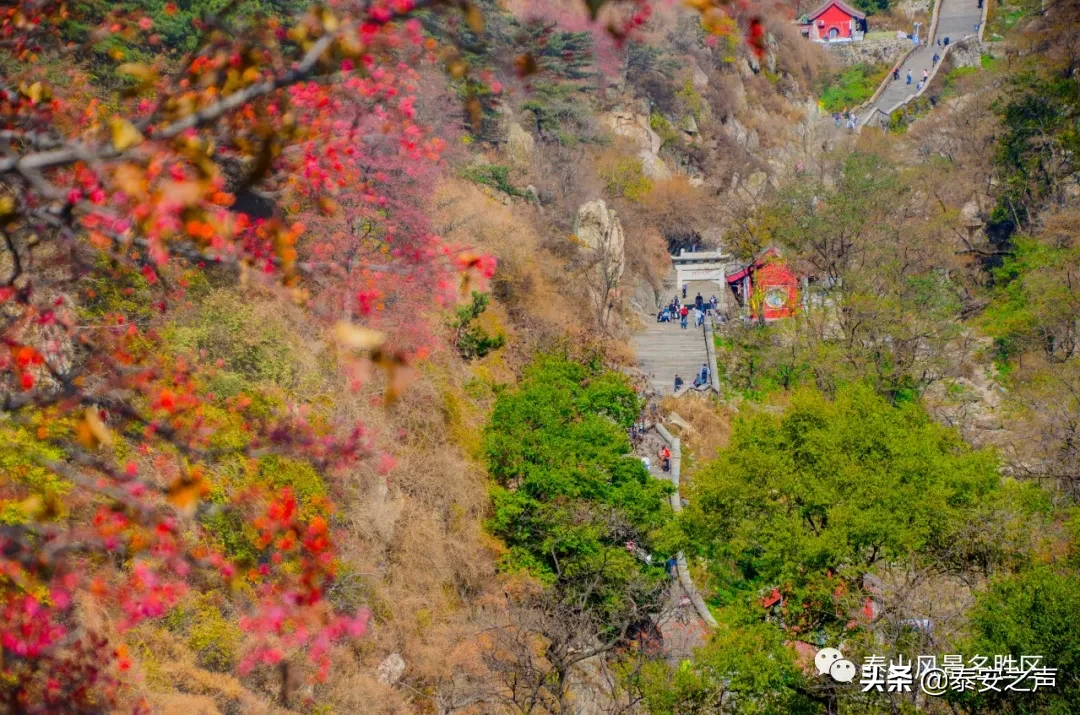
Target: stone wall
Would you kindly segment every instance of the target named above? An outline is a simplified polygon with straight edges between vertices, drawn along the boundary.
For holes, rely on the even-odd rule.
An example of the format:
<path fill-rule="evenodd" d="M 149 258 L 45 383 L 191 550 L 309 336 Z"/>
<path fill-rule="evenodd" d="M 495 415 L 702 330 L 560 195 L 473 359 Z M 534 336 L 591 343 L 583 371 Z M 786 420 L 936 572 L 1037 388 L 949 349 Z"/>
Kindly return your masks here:
<path fill-rule="evenodd" d="M 930 15 L 932 10 L 933 3 L 929 0 L 902 0 L 894 6 L 898 14 L 911 18 L 921 14 Z"/>
<path fill-rule="evenodd" d="M 949 51 L 949 58 L 952 67 L 956 68 L 961 67 L 973 67 L 977 68 L 981 66 L 981 56 L 984 51 L 983 44 L 973 37 L 959 42 Z"/>
<path fill-rule="evenodd" d="M 838 61 L 845 65 L 852 65 L 861 63 L 876 64 L 886 63 L 890 65 L 894 64 L 906 50 L 913 46 L 910 40 L 891 37 L 887 38 L 845 43 L 826 43 L 825 47 Z"/>

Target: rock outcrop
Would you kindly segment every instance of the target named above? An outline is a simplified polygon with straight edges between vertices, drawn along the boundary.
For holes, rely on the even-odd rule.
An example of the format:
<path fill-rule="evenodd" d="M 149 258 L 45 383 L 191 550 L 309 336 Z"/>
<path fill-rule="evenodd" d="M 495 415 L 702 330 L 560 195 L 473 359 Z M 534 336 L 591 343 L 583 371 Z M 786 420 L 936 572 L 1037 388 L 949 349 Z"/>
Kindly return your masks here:
<path fill-rule="evenodd" d="M 642 163 L 642 174 L 650 180 L 659 181 L 669 180 L 673 174 L 663 161 L 657 155 L 642 151 L 638 156 Z"/>
<path fill-rule="evenodd" d="M 650 128 L 648 115 L 625 112 L 613 112 L 603 116 L 603 121 L 615 135 L 624 137 L 631 140 L 639 150 L 653 154 L 658 154 L 662 145 L 662 140 L 658 134 Z"/>
<path fill-rule="evenodd" d="M 608 209 L 605 202 L 600 198 L 583 204 L 578 210 L 574 225 L 574 234 L 583 247 L 590 252 L 603 281 L 610 285 L 616 284 L 621 277 L 625 266 L 625 238 L 622 226 L 614 211 Z"/>
<path fill-rule="evenodd" d="M 977 38 L 969 38 L 955 43 L 949 52 L 948 57 L 953 68 L 965 67 L 980 68 L 982 61 L 982 56 L 984 52 L 983 44 L 979 42 Z"/>
<path fill-rule="evenodd" d="M 406 669 L 406 664 L 402 657 L 397 653 L 393 653 L 384 660 L 377 669 L 377 679 L 379 683 L 386 685 L 393 685 L 400 681 Z"/>
<path fill-rule="evenodd" d="M 912 47 L 912 41 L 901 38 L 891 37 L 857 42 L 835 43 L 828 43 L 824 45 L 827 51 L 843 64 L 852 65 L 863 63 L 868 64 L 895 64 L 905 51 Z"/>
<path fill-rule="evenodd" d="M 535 139 L 518 123 L 514 122 L 509 125 L 507 136 L 507 153 L 512 165 L 516 167 L 523 167 L 527 165 L 535 149 Z"/>
<path fill-rule="evenodd" d="M 650 127 L 648 116 L 629 112 L 613 112 L 604 116 L 603 121 L 615 135 L 629 139 L 638 149 L 637 155 L 642 163 L 642 172 L 649 179 L 662 181 L 672 178 L 672 172 L 659 155 L 664 140 Z"/>

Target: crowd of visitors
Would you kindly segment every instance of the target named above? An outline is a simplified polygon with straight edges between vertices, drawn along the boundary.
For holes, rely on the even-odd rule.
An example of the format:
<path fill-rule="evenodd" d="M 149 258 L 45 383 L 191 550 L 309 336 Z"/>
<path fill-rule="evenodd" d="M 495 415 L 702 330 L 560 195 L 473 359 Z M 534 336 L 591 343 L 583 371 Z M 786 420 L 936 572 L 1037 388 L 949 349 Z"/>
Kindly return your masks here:
<path fill-rule="evenodd" d="M 706 316 L 717 311 L 719 301 L 715 295 L 711 296 L 707 302 L 699 292 L 692 304 L 684 304 L 677 294 L 668 305 L 657 313 L 657 322 L 679 322 L 681 328 L 686 330 L 692 318 L 694 327 L 702 327 Z M 683 286 L 683 297 L 685 300 L 686 286 Z"/>

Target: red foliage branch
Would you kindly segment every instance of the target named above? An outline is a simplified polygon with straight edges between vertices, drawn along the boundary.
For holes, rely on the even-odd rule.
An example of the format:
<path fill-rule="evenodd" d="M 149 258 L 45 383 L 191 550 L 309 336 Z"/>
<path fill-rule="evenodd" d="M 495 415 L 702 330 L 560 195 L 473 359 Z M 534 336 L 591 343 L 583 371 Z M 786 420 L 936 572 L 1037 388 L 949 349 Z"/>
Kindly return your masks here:
<path fill-rule="evenodd" d="M 114 313 L 88 325 L 81 308 L 96 298 L 92 285 L 138 272 L 153 287 L 161 311 L 182 298 L 186 272 L 195 267 L 229 268 L 245 283 L 258 281 L 311 310 L 314 319 L 378 322 L 376 306 L 341 290 L 387 296 L 403 284 L 445 300 L 456 286 L 457 262 L 430 232 L 394 205 L 403 176 L 438 161 L 439 143 L 414 123 L 408 62 L 430 51 L 409 15 L 434 2 L 394 0 L 314 9 L 289 26 L 268 21 L 237 30 L 220 18 L 206 27 L 203 43 L 170 74 L 164 60 L 116 67 L 135 86 L 119 107 L 104 107 L 84 89 L 87 76 L 73 63 L 66 88 L 49 85 L 40 61 L 74 56 L 60 34 L 67 7 L 57 2 L 19 2 L 0 19 L 0 36 L 17 69 L 1 79 L 0 233 L 4 236 L 0 290 L 0 403 L 6 423 L 39 440 L 19 469 L 43 469 L 72 490 L 39 492 L 4 475 L 0 496 L 13 514 L 0 529 L 0 645 L 4 675 L 0 700 L 19 708 L 91 707 L 119 696 L 118 674 L 131 665 L 120 647 L 112 659 L 100 657 L 109 635 L 85 624 L 75 604 L 88 597 L 107 609 L 118 632 L 167 613 L 191 588 L 236 592 L 249 642 L 242 670 L 304 651 L 325 674 L 332 642 L 364 632 L 366 613 L 338 614 L 324 598 L 336 569 L 328 503 L 316 514 L 302 514 L 293 493 L 251 490 L 229 495 L 225 504 L 207 501 L 214 465 L 227 454 L 210 446 L 218 425 L 206 408 L 220 403 L 204 387 L 209 368 L 165 354 L 153 323 Z M 323 425 L 294 408 L 270 417 L 250 411 L 250 400 L 236 399 L 225 405 L 249 436 L 234 454 L 247 459 L 278 452 L 328 471 L 372 452 L 363 425 Z M 254 544 L 266 557 L 249 566 L 231 562 L 203 530 L 205 520 L 230 511 L 259 532 Z M 359 350 L 367 362 L 399 370 L 412 356 L 369 327 L 345 325 L 343 346 Z M 152 26 L 145 17 L 111 15 L 103 31 L 131 42 L 149 42 Z M 260 219 L 232 207 L 238 198 L 269 195 L 270 210 Z M 292 202 L 314 219 L 316 232 L 283 220 L 278 205 Z M 359 221 L 378 227 L 377 247 L 360 240 L 355 230 Z"/>
<path fill-rule="evenodd" d="M 17 710 L 99 708 L 121 697 L 121 673 L 132 665 L 113 633 L 164 615 L 191 589 L 218 589 L 235 595 L 250 642 L 241 668 L 273 663 L 304 651 L 325 674 L 333 642 L 363 633 L 366 613 L 337 614 L 325 598 L 336 572 L 329 504 L 305 514 L 290 491 L 245 490 L 215 502 L 208 499 L 216 463 L 228 456 L 249 459 L 280 453 L 328 472 L 373 453 L 370 437 L 361 424 L 326 424 L 298 405 L 268 416 L 244 396 L 219 401 L 204 387 L 214 368 L 169 355 L 152 319 L 114 311 L 89 322 L 84 307 L 98 299 L 95 286 L 142 276 L 160 313 L 182 300 L 191 270 L 231 271 L 243 286 L 256 281 L 302 307 L 321 325 L 334 326 L 353 381 L 360 382 L 372 366 L 388 370 L 391 400 L 430 337 L 416 316 L 469 290 L 493 274 L 493 260 L 440 242 L 423 212 L 443 144 L 416 121 L 416 62 L 434 60 L 436 48 L 413 15 L 442 6 L 460 10 L 475 33 L 483 21 L 467 0 L 337 0 L 284 24 L 268 19 L 242 26 L 222 14 L 204 19 L 199 47 L 181 61 L 125 62 L 122 49 L 112 51 L 129 90 L 113 104 L 93 94 L 83 61 L 89 52 L 63 36 L 72 10 L 60 0 L 19 0 L 0 8 L 0 50 L 9 69 L 0 78 L 0 420 L 6 435 L 32 435 L 33 444 L 19 447 L 27 462 L 0 472 L 0 701 Z M 230 514 L 257 531 L 258 564 L 236 564 L 223 554 L 204 524 Z M 111 38 L 152 48 L 158 40 L 149 17 L 112 12 L 93 33 L 88 45 Z M 621 0 L 631 9 L 607 29 L 619 39 L 648 20 L 650 6 L 643 0 Z M 248 437 L 242 447 L 213 447 L 222 407 Z M 89 598 L 110 614 L 110 627 L 91 627 L 76 605 Z M 32 473 L 61 486 L 35 490 L 15 477 Z M 61 62 L 70 71 L 58 86 L 49 81 L 46 69 Z M 594 17 L 604 1 L 586 0 Z"/>

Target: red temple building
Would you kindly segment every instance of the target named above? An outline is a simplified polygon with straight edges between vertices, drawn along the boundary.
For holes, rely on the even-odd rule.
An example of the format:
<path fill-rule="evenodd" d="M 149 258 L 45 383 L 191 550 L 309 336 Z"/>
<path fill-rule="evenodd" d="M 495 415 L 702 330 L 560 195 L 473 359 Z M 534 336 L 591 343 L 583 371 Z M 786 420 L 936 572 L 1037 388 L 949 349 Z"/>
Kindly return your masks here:
<path fill-rule="evenodd" d="M 861 40 L 867 28 L 866 15 L 839 0 L 827 0 L 824 4 L 800 20 L 800 29 L 803 35 L 814 41 L 825 42 L 847 42 Z"/>
<path fill-rule="evenodd" d="M 775 248 L 769 248 L 758 256 L 751 264 L 726 276 L 726 280 L 739 305 L 749 307 L 751 318 L 756 320 L 758 307 L 762 310 L 766 322 L 789 317 L 795 313 L 799 305 L 799 279 L 796 273 L 782 262 L 779 250 Z M 755 295 L 759 296 L 760 300 L 755 299 Z"/>

